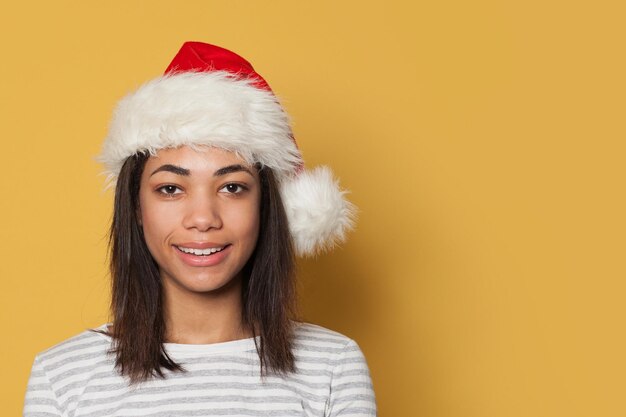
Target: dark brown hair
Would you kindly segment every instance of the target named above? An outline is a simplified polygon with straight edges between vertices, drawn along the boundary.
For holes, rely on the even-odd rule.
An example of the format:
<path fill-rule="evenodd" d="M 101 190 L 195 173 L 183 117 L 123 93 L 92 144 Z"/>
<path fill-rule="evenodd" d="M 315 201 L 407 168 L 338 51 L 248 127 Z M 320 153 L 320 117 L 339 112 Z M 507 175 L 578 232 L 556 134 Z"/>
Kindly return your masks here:
<path fill-rule="evenodd" d="M 116 354 L 116 366 L 121 374 L 130 377 L 131 384 L 147 380 L 153 376 L 164 377 L 163 368 L 173 371 L 186 371 L 181 365 L 173 361 L 164 349 L 165 325 L 163 313 L 163 296 L 159 268 L 148 249 L 137 216 L 141 175 L 149 154 L 140 152 L 126 159 L 117 179 L 114 204 L 114 212 L 109 235 L 110 269 L 112 284 L 112 297 L 110 306 L 114 327 L 112 331 L 98 331 L 112 337 L 113 343 L 110 352 Z M 286 216 L 276 180 L 271 169 L 257 166 L 261 185 L 260 227 L 257 244 L 253 253 L 243 270 L 242 290 L 243 324 L 252 329 L 260 364 L 261 376 L 270 372 L 284 374 L 295 370 L 292 342 L 293 329 L 291 320 L 296 318 L 295 258 Z"/>

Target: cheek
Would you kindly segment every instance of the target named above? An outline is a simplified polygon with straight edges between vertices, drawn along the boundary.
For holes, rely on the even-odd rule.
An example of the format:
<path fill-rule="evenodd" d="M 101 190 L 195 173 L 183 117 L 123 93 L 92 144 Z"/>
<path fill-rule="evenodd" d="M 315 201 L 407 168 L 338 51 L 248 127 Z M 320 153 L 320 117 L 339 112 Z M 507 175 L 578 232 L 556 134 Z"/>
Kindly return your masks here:
<path fill-rule="evenodd" d="M 140 216 L 144 233 L 145 240 L 148 247 L 155 257 L 155 249 L 159 247 L 170 233 L 176 218 L 174 213 L 168 210 L 168 205 L 151 204 L 150 198 L 140 198 Z"/>
<path fill-rule="evenodd" d="M 258 236 L 260 223 L 259 209 L 254 205 L 246 206 L 238 207 L 237 210 L 232 210 L 228 212 L 229 219 L 228 224 L 231 224 L 240 241 L 245 242 L 247 246 L 255 247 Z"/>

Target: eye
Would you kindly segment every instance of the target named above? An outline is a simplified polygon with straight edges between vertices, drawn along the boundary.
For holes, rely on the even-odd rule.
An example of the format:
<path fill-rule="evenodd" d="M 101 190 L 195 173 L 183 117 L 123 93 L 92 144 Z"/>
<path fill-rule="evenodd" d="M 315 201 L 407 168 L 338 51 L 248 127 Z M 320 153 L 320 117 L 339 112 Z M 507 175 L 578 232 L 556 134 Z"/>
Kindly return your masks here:
<path fill-rule="evenodd" d="M 233 183 L 229 183 L 224 186 L 221 190 L 231 194 L 238 194 L 246 190 L 247 190 L 247 188 L 240 184 Z"/>
<path fill-rule="evenodd" d="M 159 187 L 157 190 L 157 192 L 170 196 L 171 196 L 179 193 L 183 191 L 178 187 L 173 185 L 166 185 Z"/>

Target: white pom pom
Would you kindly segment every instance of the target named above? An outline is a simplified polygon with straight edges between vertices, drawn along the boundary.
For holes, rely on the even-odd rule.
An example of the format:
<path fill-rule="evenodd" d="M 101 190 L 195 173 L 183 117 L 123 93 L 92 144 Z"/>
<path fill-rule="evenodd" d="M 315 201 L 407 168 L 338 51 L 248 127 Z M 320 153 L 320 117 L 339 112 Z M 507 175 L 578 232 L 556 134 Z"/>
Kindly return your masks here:
<path fill-rule="evenodd" d="M 330 249 L 336 245 L 345 241 L 346 233 L 353 228 L 356 209 L 354 205 L 344 198 L 346 191 L 341 190 L 331 171 L 328 167 L 322 166 L 310 171 L 302 171 L 297 176 L 284 180 L 281 185 L 281 193 L 295 247 L 296 253 L 300 256 L 312 255 Z"/>

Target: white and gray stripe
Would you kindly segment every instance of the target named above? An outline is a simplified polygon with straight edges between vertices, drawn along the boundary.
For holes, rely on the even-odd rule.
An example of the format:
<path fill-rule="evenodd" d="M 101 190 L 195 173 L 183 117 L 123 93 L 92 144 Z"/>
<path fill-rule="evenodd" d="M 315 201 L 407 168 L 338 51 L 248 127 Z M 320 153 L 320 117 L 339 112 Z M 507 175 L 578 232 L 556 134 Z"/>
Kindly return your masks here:
<path fill-rule="evenodd" d="M 165 371 L 166 379 L 154 379 L 130 388 L 126 378 L 122 378 L 114 368 L 114 357 L 105 352 L 111 347 L 111 338 L 101 334 L 85 331 L 40 353 L 35 357 L 25 397 L 24 417 L 59 417 L 145 416 L 158 417 L 207 416 L 252 417 L 256 416 L 289 417 L 333 417 L 337 416 L 354 417 L 376 416 L 376 405 L 371 379 L 365 358 L 356 342 L 339 333 L 309 323 L 299 323 L 296 328 L 294 350 L 297 372 L 286 377 L 270 376 L 261 381 L 259 370 L 259 361 L 253 338 L 207 345 L 164 344 L 169 355 L 189 372 L 183 373 Z M 106 323 L 98 328 L 105 329 Z"/>

